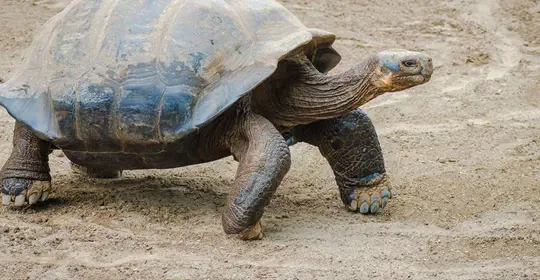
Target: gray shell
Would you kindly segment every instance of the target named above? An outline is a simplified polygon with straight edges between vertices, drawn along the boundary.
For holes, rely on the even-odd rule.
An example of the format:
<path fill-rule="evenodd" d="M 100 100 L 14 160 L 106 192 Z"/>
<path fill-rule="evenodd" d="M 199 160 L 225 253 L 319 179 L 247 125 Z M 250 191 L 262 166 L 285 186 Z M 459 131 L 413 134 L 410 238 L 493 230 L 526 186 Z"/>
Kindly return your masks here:
<path fill-rule="evenodd" d="M 89 149 L 87 144 L 96 142 L 112 151 L 127 143 L 169 143 L 177 140 L 207 123 L 275 72 L 279 60 L 296 50 L 304 50 L 312 59 L 316 67 L 324 73 L 339 63 L 339 56 L 331 47 L 335 36 L 322 30 L 306 28 L 292 13 L 273 0 L 76 0 L 46 23 L 31 46 L 23 67 L 5 84 L 0 87 L 0 102 L 14 118 L 27 124 L 39 135 L 58 146 L 78 150 Z"/>

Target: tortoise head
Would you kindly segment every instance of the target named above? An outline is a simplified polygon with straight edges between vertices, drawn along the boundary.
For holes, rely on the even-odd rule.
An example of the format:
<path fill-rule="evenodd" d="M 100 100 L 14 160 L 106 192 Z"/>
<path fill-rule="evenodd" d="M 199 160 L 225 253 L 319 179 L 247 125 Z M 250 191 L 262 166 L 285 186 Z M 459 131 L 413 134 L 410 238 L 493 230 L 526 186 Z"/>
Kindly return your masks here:
<path fill-rule="evenodd" d="M 430 79 L 433 71 L 432 58 L 426 54 L 406 50 L 394 49 L 392 50 L 386 50 L 381 52 L 376 55 L 377 65 L 376 63 L 375 75 L 372 76 L 372 83 L 384 92 L 391 92 L 403 90 L 408 88 L 428 82 Z"/>

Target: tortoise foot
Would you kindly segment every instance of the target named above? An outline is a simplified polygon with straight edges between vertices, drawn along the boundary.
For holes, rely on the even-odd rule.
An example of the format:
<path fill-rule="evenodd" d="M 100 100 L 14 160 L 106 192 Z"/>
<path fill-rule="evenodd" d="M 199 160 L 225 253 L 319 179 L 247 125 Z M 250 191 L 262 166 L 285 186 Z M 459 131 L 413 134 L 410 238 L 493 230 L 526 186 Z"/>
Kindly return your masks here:
<path fill-rule="evenodd" d="M 122 175 L 122 171 L 120 170 L 103 168 L 89 167 L 84 166 L 71 162 L 71 167 L 73 172 L 78 175 L 85 176 L 92 178 L 105 179 L 113 179 L 120 178 Z"/>
<path fill-rule="evenodd" d="M 15 178 L 7 178 L 2 181 L 2 205 L 20 207 L 27 205 L 32 205 L 47 199 L 52 187 L 50 181 L 37 181 L 29 179 Z"/>
<path fill-rule="evenodd" d="M 252 228 L 245 231 L 239 235 L 239 238 L 242 240 L 261 240 L 263 237 L 263 229 L 262 225 L 260 221 L 258 221 Z"/>
<path fill-rule="evenodd" d="M 374 214 L 379 212 L 386 207 L 392 197 L 392 193 L 386 174 L 381 174 L 375 173 L 360 180 L 362 183 L 356 189 L 352 191 L 348 197 L 350 202 L 348 204 L 349 210 L 363 214 Z"/>

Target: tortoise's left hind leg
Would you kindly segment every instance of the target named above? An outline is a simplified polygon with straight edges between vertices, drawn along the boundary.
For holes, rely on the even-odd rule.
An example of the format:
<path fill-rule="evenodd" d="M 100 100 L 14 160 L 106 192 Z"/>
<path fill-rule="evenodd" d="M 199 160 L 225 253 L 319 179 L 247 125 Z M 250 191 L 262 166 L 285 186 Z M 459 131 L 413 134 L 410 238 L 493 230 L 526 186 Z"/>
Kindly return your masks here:
<path fill-rule="evenodd" d="M 71 167 L 73 172 L 77 174 L 86 176 L 92 178 L 107 179 L 111 179 L 120 178 L 122 175 L 122 170 L 107 168 L 92 167 L 84 166 L 71 162 Z"/>
<path fill-rule="evenodd" d="M 51 179 L 48 161 L 48 156 L 51 151 L 49 143 L 40 139 L 25 125 L 18 121 L 15 124 L 13 139 L 13 147 L 11 155 L 4 165 L 0 172 L 0 176 L 2 187 L 2 204 L 5 205 L 23 206 L 27 202 L 31 204 L 46 200 L 51 187 Z"/>

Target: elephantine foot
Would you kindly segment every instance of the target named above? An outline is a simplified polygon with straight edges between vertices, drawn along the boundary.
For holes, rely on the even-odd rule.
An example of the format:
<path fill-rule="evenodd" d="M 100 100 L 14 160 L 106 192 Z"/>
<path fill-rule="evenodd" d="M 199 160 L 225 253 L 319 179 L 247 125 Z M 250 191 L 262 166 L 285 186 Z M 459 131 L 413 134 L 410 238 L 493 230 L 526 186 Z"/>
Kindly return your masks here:
<path fill-rule="evenodd" d="M 29 179 L 15 178 L 7 178 L 2 181 L 2 205 L 20 207 L 27 205 L 32 205 L 47 199 L 52 187 L 50 181 L 34 181 Z"/>
<path fill-rule="evenodd" d="M 361 179 L 362 183 L 348 195 L 349 201 L 348 206 L 349 210 L 362 213 L 363 214 L 374 214 L 385 208 L 392 196 L 391 188 L 390 188 L 386 173 L 382 174 L 376 173 Z"/>
<path fill-rule="evenodd" d="M 262 225 L 260 221 L 258 221 L 252 228 L 247 230 L 239 235 L 239 238 L 242 240 L 261 240 L 263 237 L 263 229 Z"/>
<path fill-rule="evenodd" d="M 122 175 L 122 171 L 120 170 L 104 168 L 87 167 L 71 162 L 71 167 L 73 172 L 78 175 L 85 176 L 86 176 L 90 178 L 107 179 L 113 179 L 120 178 Z"/>

